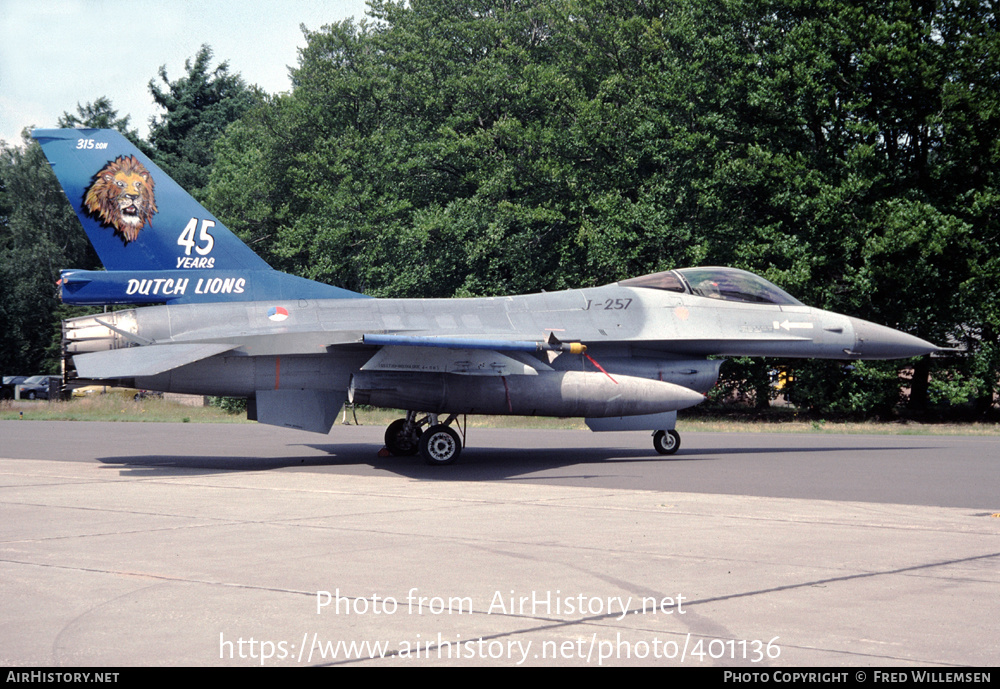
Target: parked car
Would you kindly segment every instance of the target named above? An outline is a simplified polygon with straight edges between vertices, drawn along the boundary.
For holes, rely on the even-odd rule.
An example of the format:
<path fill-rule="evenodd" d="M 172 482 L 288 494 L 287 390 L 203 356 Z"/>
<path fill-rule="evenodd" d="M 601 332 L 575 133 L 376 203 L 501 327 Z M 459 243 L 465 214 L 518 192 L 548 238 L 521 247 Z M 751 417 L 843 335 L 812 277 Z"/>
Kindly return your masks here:
<path fill-rule="evenodd" d="M 54 381 L 58 384 L 60 376 L 40 375 L 27 378 L 15 387 L 19 390 L 19 395 L 22 400 L 26 399 L 30 400 L 37 399 L 49 399 L 50 381 Z"/>
<path fill-rule="evenodd" d="M 27 376 L 2 376 L 2 386 L 0 386 L 0 399 L 13 399 L 15 395 L 15 387 L 27 380 Z"/>

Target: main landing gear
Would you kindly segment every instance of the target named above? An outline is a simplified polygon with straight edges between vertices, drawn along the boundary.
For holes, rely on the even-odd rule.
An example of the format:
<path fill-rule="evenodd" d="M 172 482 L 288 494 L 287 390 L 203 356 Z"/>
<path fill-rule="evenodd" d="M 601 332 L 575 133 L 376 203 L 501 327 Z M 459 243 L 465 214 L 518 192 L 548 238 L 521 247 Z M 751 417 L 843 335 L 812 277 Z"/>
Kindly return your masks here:
<path fill-rule="evenodd" d="M 419 452 L 427 464 L 441 466 L 452 464 L 459 458 L 464 442 L 464 430 L 461 436 L 452 426 L 459 416 L 454 414 L 448 416 L 443 422 L 439 422 L 437 414 L 427 414 L 418 418 L 418 412 L 408 412 L 406 417 L 392 422 L 387 428 L 385 434 L 385 447 L 394 456 L 413 456 Z M 658 430 L 653 435 L 653 447 L 660 455 L 673 455 L 679 450 L 681 443 L 679 433 L 675 430 Z"/>
<path fill-rule="evenodd" d="M 457 419 L 457 415 L 449 415 L 444 422 L 440 423 L 436 414 L 428 414 L 418 419 L 417 412 L 407 412 L 406 418 L 394 421 L 387 428 L 385 435 L 385 446 L 393 456 L 411 456 L 420 453 L 426 463 L 430 465 L 448 465 L 454 463 L 460 455 L 463 445 L 462 437 L 450 425 Z"/>

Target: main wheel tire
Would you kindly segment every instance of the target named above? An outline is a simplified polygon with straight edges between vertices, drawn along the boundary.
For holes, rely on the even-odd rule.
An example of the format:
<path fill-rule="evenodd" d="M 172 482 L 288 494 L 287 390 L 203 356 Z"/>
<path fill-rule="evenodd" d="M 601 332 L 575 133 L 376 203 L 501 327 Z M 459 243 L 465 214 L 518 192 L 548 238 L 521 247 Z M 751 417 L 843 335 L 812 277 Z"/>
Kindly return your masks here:
<path fill-rule="evenodd" d="M 414 426 L 411 434 L 405 433 L 406 423 L 406 419 L 398 419 L 390 424 L 387 428 L 385 434 L 385 446 L 393 456 L 414 456 L 420 449 L 420 439 L 422 431 L 418 426 Z"/>
<path fill-rule="evenodd" d="M 674 430 L 667 431 L 661 430 L 655 433 L 653 437 L 653 444 L 656 451 L 662 455 L 671 455 L 676 453 L 679 449 L 681 444 L 679 434 Z"/>
<path fill-rule="evenodd" d="M 420 451 L 426 463 L 430 465 L 448 465 L 454 463 L 458 458 L 461 452 L 461 442 L 457 432 L 445 425 L 436 425 L 429 428 L 420 438 Z"/>

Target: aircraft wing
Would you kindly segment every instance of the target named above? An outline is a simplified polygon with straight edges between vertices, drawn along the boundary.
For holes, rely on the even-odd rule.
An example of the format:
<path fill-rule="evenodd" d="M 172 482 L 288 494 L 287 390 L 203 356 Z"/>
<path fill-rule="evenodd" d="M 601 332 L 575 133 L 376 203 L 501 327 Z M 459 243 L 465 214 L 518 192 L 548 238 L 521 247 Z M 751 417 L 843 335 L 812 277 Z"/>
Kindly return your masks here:
<path fill-rule="evenodd" d="M 145 346 L 78 354 L 73 357 L 78 376 L 87 379 L 116 379 L 152 376 L 234 349 L 237 345 L 221 343 L 194 343 L 190 344 L 156 344 Z"/>
<path fill-rule="evenodd" d="M 551 335 L 545 341 L 446 336 L 418 336 L 394 334 L 366 334 L 362 337 L 364 344 L 382 347 L 362 368 L 363 371 L 411 371 L 433 373 L 452 373 L 461 375 L 482 376 L 538 375 L 539 371 L 552 371 L 551 367 L 536 358 L 526 355 L 535 352 L 562 352 L 583 353 L 587 349 L 579 343 L 563 343 Z"/>
<path fill-rule="evenodd" d="M 550 367 L 535 359 L 525 357 L 517 352 L 502 352 L 484 349 L 421 347 L 387 345 L 379 349 L 371 359 L 361 367 L 361 371 L 410 371 L 428 373 L 451 373 L 460 375 L 483 376 L 537 375 L 541 371 L 549 371 Z"/>
<path fill-rule="evenodd" d="M 537 341 L 528 340 L 464 337 L 432 336 L 415 336 L 395 334 L 364 334 L 363 339 L 365 344 L 384 346 L 403 346 L 457 349 L 471 349 L 505 351 L 524 351 L 528 352 L 547 351 L 568 351 L 574 353 L 580 353 L 585 350 L 577 343 L 562 343 L 550 333 L 549 339 Z"/>

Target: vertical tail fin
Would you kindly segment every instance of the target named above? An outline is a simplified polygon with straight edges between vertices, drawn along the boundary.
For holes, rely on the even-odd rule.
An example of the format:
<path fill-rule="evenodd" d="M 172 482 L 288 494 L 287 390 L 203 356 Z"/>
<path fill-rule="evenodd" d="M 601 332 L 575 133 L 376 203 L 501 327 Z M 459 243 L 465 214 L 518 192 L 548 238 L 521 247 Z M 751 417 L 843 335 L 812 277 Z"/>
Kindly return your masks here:
<path fill-rule="evenodd" d="M 40 129 L 33 132 L 107 272 L 69 271 L 63 273 L 63 298 L 67 303 L 88 304 L 171 302 L 240 301 L 297 298 L 339 298 L 364 296 L 356 293 L 275 271 L 208 211 L 117 131 L 92 129 Z"/>
<path fill-rule="evenodd" d="M 88 129 L 34 130 L 32 135 L 40 144 L 74 210 L 107 270 L 175 270 L 189 268 L 261 270 L 270 267 L 192 197 L 164 173 L 135 146 L 117 131 Z"/>

